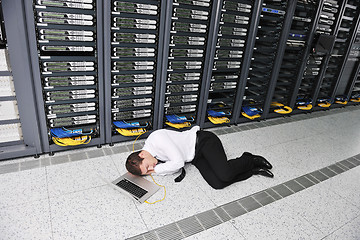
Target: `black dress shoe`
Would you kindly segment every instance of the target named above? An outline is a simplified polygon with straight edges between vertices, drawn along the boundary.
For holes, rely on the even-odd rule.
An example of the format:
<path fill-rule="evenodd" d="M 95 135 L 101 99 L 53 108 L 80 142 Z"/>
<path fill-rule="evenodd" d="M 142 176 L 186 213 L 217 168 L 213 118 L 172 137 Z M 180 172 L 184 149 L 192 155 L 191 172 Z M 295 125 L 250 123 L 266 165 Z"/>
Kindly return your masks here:
<path fill-rule="evenodd" d="M 256 168 L 252 170 L 253 174 L 256 175 L 261 175 L 267 177 L 273 178 L 274 176 L 274 175 L 270 170 L 261 168 Z"/>
<path fill-rule="evenodd" d="M 270 169 L 272 169 L 272 166 L 264 157 L 256 155 L 253 155 L 253 158 L 255 167 Z"/>

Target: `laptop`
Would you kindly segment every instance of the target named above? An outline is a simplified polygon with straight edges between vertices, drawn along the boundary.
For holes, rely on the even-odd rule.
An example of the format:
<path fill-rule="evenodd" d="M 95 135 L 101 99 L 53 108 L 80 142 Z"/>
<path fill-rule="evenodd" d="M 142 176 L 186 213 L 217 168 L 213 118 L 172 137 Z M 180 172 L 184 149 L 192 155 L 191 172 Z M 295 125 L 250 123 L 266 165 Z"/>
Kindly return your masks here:
<path fill-rule="evenodd" d="M 158 191 L 160 187 L 157 185 L 151 182 L 140 176 L 134 175 L 128 172 L 111 182 L 104 180 L 105 181 L 116 190 L 136 200 L 140 203 L 142 203 L 145 201 Z"/>

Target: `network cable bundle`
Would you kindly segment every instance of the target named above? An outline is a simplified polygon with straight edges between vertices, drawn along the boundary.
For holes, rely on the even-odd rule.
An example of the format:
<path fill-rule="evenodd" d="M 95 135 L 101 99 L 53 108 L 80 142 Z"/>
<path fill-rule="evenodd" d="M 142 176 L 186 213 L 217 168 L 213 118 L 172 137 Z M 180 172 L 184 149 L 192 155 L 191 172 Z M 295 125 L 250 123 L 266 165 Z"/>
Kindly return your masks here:
<path fill-rule="evenodd" d="M 276 102 L 272 102 L 271 105 L 273 107 L 275 107 L 274 112 L 281 114 L 288 114 L 292 112 L 292 108 L 288 107 L 290 106 L 285 106 L 284 104 Z"/>
<path fill-rule="evenodd" d="M 134 122 L 118 121 L 114 121 L 113 123 L 115 126 L 116 131 L 120 134 L 124 136 L 138 136 L 147 132 L 147 128 L 150 126 L 148 125 L 150 124 L 146 123 L 143 125 L 142 125 L 138 122 Z"/>
<path fill-rule="evenodd" d="M 94 0 L 78 1 L 76 2 L 72 1 L 34 0 L 34 6 L 36 28 L 42 89 L 47 122 L 50 137 L 49 145 L 53 143 L 60 146 L 73 146 L 90 143 L 91 139 L 99 135 L 98 128 L 99 113 L 98 102 L 97 54 L 96 27 L 96 5 Z"/>
<path fill-rule="evenodd" d="M 360 101 L 360 94 L 358 93 L 353 95 L 352 94 L 350 101 L 357 103 L 359 103 Z"/>
<path fill-rule="evenodd" d="M 337 96 L 335 99 L 335 103 L 342 104 L 340 105 L 345 105 L 347 104 L 349 100 L 348 100 L 347 96 Z"/>
<path fill-rule="evenodd" d="M 311 110 L 313 108 L 312 101 L 311 99 L 307 98 L 298 98 L 296 104 L 297 108 L 301 110 Z"/>
<path fill-rule="evenodd" d="M 243 116 L 251 120 L 253 120 L 257 118 L 261 117 L 261 115 L 263 111 L 262 109 L 254 107 L 246 106 L 242 106 L 242 113 L 241 111 L 242 116 Z"/>
<path fill-rule="evenodd" d="M 214 103 L 210 104 L 208 110 L 207 109 L 208 118 L 212 124 L 221 124 L 230 123 L 230 121 L 229 117 L 231 116 L 231 112 L 229 108 L 226 104 L 222 102 L 217 102 L 219 103 Z"/>
<path fill-rule="evenodd" d="M 191 126 L 191 122 L 194 122 L 194 118 L 193 117 L 189 118 L 185 116 L 180 116 L 173 114 L 171 115 L 165 115 L 166 119 L 165 124 L 171 127 L 178 129 L 186 128 Z"/>
<path fill-rule="evenodd" d="M 50 133 L 52 141 L 57 145 L 62 146 L 75 146 L 79 145 L 88 144 L 91 140 L 91 136 L 96 134 L 96 128 L 89 128 L 86 132 L 84 129 L 80 128 L 68 128 L 62 127 L 60 128 L 54 128 L 50 129 Z"/>
<path fill-rule="evenodd" d="M 317 100 L 318 104 L 318 106 L 323 108 L 327 108 L 331 106 L 331 99 L 325 98 L 321 98 Z"/>

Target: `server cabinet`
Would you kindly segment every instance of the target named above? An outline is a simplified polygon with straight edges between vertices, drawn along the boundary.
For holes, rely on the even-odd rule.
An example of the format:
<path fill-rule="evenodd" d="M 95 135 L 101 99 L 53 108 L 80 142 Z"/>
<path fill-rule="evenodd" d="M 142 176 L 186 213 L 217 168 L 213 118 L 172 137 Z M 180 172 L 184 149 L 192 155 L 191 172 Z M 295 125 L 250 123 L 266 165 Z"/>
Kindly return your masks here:
<path fill-rule="evenodd" d="M 318 20 L 313 43 L 311 46 L 312 47 L 311 52 L 307 59 L 307 63 L 303 74 L 296 101 L 296 108 L 303 110 L 311 110 L 318 104 L 322 107 L 329 107 L 331 103 L 329 99 L 320 99 L 319 103 L 317 100 L 324 75 L 329 61 L 330 55 L 334 46 L 335 35 L 337 32 L 340 24 L 342 11 L 346 2 L 330 0 L 324 0 L 319 3 L 321 10 Z"/>
<path fill-rule="evenodd" d="M 248 67 L 250 63 L 253 49 L 253 40 L 256 35 L 257 26 L 259 21 L 259 12 L 262 5 L 262 1 L 256 1 L 233 0 L 229 1 L 220 1 L 218 11 L 220 16 L 217 20 L 214 34 L 215 38 L 215 45 L 212 59 L 209 63 L 211 67 L 207 78 L 209 79 L 206 93 L 204 98 L 207 99 L 203 114 L 205 127 L 210 127 L 216 124 L 232 123 L 236 122 L 239 112 L 237 110 L 241 104 L 241 95 L 243 95 L 242 86 L 246 82 L 246 78 L 248 74 Z"/>
<path fill-rule="evenodd" d="M 134 1 L 126 0 L 112 0 L 110 4 L 105 2 L 105 18 L 110 18 L 105 21 L 105 30 L 106 60 L 108 63 L 106 67 L 110 74 L 105 75 L 106 88 L 111 89 L 106 96 L 107 105 L 111 105 L 111 110 L 107 115 L 112 117 L 107 121 L 108 131 L 107 142 L 113 142 L 128 139 L 128 136 L 121 131 L 121 127 L 133 126 L 135 127 L 144 127 L 148 132 L 157 127 L 158 118 L 157 116 L 159 105 L 161 66 L 162 57 L 163 37 L 164 32 L 163 27 L 166 10 L 166 1 L 146 0 L 138 0 Z M 110 32 L 106 31 L 110 28 Z"/>
<path fill-rule="evenodd" d="M 352 43 L 351 49 L 347 63 L 345 66 L 344 72 L 341 78 L 340 83 L 347 83 L 347 85 L 341 84 L 338 89 L 338 94 L 342 94 L 346 96 L 346 99 L 349 99 L 349 104 L 358 104 L 360 101 L 360 26 L 358 26 L 355 39 L 353 45 Z"/>
<path fill-rule="evenodd" d="M 348 101 L 347 96 L 344 95 L 344 91 L 342 89 L 338 89 L 340 83 L 341 77 L 344 72 L 346 63 L 351 50 L 351 46 L 356 36 L 359 21 L 360 7 L 359 8 L 360 1 L 348 0 L 346 3 L 341 13 L 339 26 L 337 29 L 335 43 L 333 50 L 330 57 L 329 61 L 320 89 L 318 98 L 321 102 L 322 99 L 328 99 L 331 103 L 335 102 L 341 105 L 346 104 Z M 341 85 L 343 84 L 347 84 L 341 81 Z"/>
<path fill-rule="evenodd" d="M 211 43 L 208 40 L 213 29 L 210 25 L 211 16 L 213 5 L 217 5 L 217 1 L 203 0 L 196 1 L 184 0 L 175 0 L 173 1 L 168 1 L 167 10 L 167 14 L 165 29 L 166 34 L 164 38 L 164 59 L 162 63 L 163 68 L 162 73 L 162 86 L 161 91 L 162 95 L 160 103 L 159 116 L 159 128 L 167 127 L 166 123 L 171 123 L 170 117 L 174 117 L 186 120 L 187 122 L 200 124 L 200 115 L 203 98 L 200 94 L 201 90 L 204 86 L 203 76 L 209 66 L 204 65 L 207 54 L 211 47 Z"/>
<path fill-rule="evenodd" d="M 263 5 L 254 48 L 253 56 L 243 98 L 243 103 L 241 107 L 241 114 L 239 122 L 256 119 L 257 118 L 266 118 L 267 115 L 270 108 L 270 103 L 274 90 L 285 48 L 284 47 L 290 28 L 292 20 L 292 16 L 295 10 L 296 1 L 290 1 L 282 2 L 269 0 L 263 2 Z"/>
<path fill-rule="evenodd" d="M 104 135 L 100 132 L 103 127 L 103 116 L 101 108 L 103 94 L 101 77 L 102 73 L 102 63 L 99 64 L 99 56 L 98 49 L 101 37 L 101 19 L 97 17 L 102 5 L 94 0 L 70 1 L 34 0 L 32 6 L 35 28 L 36 47 L 38 59 L 33 62 L 34 67 L 39 74 L 39 80 L 36 84 L 40 89 L 42 100 L 39 104 L 39 108 L 43 108 L 39 113 L 45 113 L 45 125 L 41 127 L 48 137 L 48 141 L 44 143 L 45 152 L 59 151 L 77 144 L 99 145 L 104 142 Z M 68 137 L 79 136 L 75 141 Z M 34 41 L 31 36 L 29 35 L 30 41 Z"/>
<path fill-rule="evenodd" d="M 286 44 L 285 51 L 276 85 L 273 97 L 272 99 L 269 117 L 275 116 L 279 114 L 288 114 L 292 113 L 295 104 L 297 92 L 300 84 L 302 75 L 305 67 L 306 61 L 310 53 L 310 47 L 312 43 L 316 26 L 316 18 L 319 14 L 321 8 L 319 6 L 319 1 L 302 1 L 298 0 L 296 7 L 295 12 L 292 18 L 292 24 Z M 313 68 L 314 72 L 319 69 Z"/>

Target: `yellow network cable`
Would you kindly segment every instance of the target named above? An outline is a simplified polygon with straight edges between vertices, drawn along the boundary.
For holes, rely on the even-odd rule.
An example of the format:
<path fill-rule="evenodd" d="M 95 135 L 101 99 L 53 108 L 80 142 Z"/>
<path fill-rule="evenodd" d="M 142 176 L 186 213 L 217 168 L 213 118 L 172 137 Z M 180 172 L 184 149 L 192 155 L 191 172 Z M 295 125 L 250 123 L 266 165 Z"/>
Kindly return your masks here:
<path fill-rule="evenodd" d="M 272 102 L 271 105 L 273 107 L 280 107 L 276 109 L 273 111 L 280 114 L 287 114 L 292 112 L 292 108 L 289 107 L 284 105 L 284 104 L 276 102 Z"/>
<path fill-rule="evenodd" d="M 332 104 L 328 102 L 324 102 L 322 103 L 318 103 L 318 106 L 325 108 L 332 106 L 330 105 Z"/>
<path fill-rule="evenodd" d="M 154 202 L 150 202 L 146 201 L 144 202 L 150 204 L 155 204 L 155 203 L 163 201 L 166 197 L 166 190 L 165 186 L 161 185 L 160 185 L 157 183 L 155 181 L 152 175 L 150 174 L 151 177 L 154 183 L 159 186 L 164 188 L 164 197 L 161 199 Z"/>
<path fill-rule="evenodd" d="M 164 200 L 166 196 L 166 190 L 165 186 L 161 185 L 160 185 L 156 182 L 151 174 L 150 175 L 154 183 L 159 186 L 164 188 L 164 197 L 161 199 L 154 202 L 150 202 L 146 201 L 144 202 L 150 204 L 156 204 L 154 203 L 160 202 Z M 145 133 L 147 131 L 145 130 L 146 131 L 140 134 L 139 135 L 135 140 L 133 144 L 133 153 L 135 150 L 135 143 L 141 135 Z"/>
<path fill-rule="evenodd" d="M 187 122 L 181 123 L 177 123 L 165 122 L 165 124 L 166 124 L 177 129 L 180 129 L 186 127 L 190 127 L 191 125 L 191 123 Z"/>
<path fill-rule="evenodd" d="M 91 140 L 91 136 L 81 136 L 77 137 L 73 137 L 61 138 L 52 137 L 53 142 L 56 144 L 60 146 L 75 146 L 84 144 L 88 144 Z"/>
<path fill-rule="evenodd" d="M 216 117 L 208 116 L 208 119 L 214 124 L 219 124 L 228 123 L 231 121 L 226 117 Z"/>
<path fill-rule="evenodd" d="M 300 105 L 296 108 L 303 110 L 311 110 L 313 106 L 311 105 L 313 104 L 310 104 L 306 105 Z"/>
<path fill-rule="evenodd" d="M 122 135 L 125 136 L 139 136 L 145 133 L 146 131 L 146 129 L 144 128 L 128 129 L 122 128 L 116 128 L 116 131 Z"/>
<path fill-rule="evenodd" d="M 247 118 L 253 120 L 253 119 L 261 117 L 261 115 L 259 114 L 253 115 L 255 116 L 250 116 L 245 113 L 246 112 L 241 112 L 242 115 Z"/>

